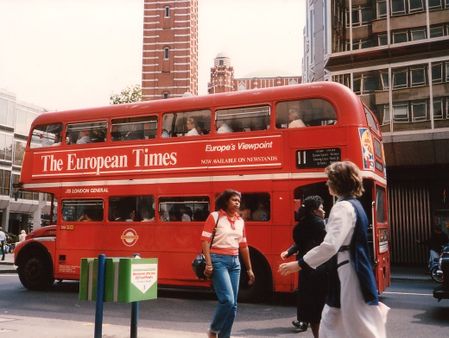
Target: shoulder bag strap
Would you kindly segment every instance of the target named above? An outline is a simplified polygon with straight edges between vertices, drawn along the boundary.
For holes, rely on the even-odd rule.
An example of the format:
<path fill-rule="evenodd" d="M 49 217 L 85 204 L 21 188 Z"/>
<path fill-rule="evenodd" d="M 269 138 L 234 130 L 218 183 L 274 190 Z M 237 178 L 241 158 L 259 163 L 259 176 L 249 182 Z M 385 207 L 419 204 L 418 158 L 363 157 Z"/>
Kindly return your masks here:
<path fill-rule="evenodd" d="M 217 219 L 215 223 L 215 226 L 213 230 L 210 244 L 209 248 L 211 248 L 212 247 L 215 235 L 217 226 L 218 225 L 219 217 L 219 212 L 215 212 L 217 213 Z"/>

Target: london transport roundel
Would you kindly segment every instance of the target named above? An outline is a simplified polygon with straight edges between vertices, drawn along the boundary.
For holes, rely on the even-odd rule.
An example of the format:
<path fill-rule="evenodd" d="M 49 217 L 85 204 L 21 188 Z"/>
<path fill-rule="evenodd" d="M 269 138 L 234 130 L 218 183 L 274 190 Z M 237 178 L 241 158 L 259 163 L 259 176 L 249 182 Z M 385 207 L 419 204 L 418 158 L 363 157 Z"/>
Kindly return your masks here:
<path fill-rule="evenodd" d="M 135 245 L 139 237 L 136 231 L 132 228 L 127 228 L 122 232 L 121 239 L 124 245 L 130 247 Z"/>

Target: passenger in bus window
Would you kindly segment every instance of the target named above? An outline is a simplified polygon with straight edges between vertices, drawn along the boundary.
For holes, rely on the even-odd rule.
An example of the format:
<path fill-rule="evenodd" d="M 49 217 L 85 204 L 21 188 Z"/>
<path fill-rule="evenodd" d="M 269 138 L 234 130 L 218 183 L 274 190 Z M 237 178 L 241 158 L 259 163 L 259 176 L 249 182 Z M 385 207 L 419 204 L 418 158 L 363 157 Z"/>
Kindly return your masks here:
<path fill-rule="evenodd" d="M 142 217 L 142 222 L 150 222 L 154 221 L 154 210 L 149 210 L 151 209 L 144 208 L 141 213 Z"/>
<path fill-rule="evenodd" d="M 228 133 L 232 132 L 232 130 L 230 126 L 223 120 L 217 120 L 217 133 Z"/>
<path fill-rule="evenodd" d="M 136 211 L 134 208 L 129 214 L 127 220 L 126 218 L 126 222 L 130 222 L 135 221 L 137 220 L 136 215 Z"/>
<path fill-rule="evenodd" d="M 78 221 L 85 222 L 92 222 L 93 220 L 92 216 L 92 212 L 88 210 L 84 210 L 82 215 L 78 218 Z"/>
<path fill-rule="evenodd" d="M 90 142 L 104 142 L 105 140 L 105 133 L 102 129 L 96 128 L 92 130 L 92 137 L 90 138 Z"/>
<path fill-rule="evenodd" d="M 288 119 L 289 123 L 288 124 L 288 128 L 296 128 L 307 127 L 301 118 L 298 108 L 293 107 L 289 109 L 288 114 Z"/>
<path fill-rule="evenodd" d="M 76 144 L 84 144 L 91 143 L 91 139 L 89 135 L 89 131 L 88 129 L 84 129 L 80 131 L 78 135 L 78 140 L 77 138 Z"/>
<path fill-rule="evenodd" d="M 262 202 L 258 202 L 257 209 L 253 212 L 251 216 L 252 220 L 257 221 L 268 221 L 269 219 L 269 215 L 266 207 L 264 203 Z"/>
<path fill-rule="evenodd" d="M 180 207 L 181 221 L 184 222 L 191 222 L 192 220 L 192 211 L 190 207 L 182 206 Z"/>
<path fill-rule="evenodd" d="M 327 262 L 329 278 L 328 296 L 323 310 L 319 333 L 320 338 L 333 337 L 371 337 L 382 338 L 386 337 L 386 321 L 389 308 L 379 301 L 377 288 L 370 257 L 368 242 L 368 232 L 369 220 L 358 198 L 364 193 L 363 180 L 359 168 L 353 163 L 349 161 L 331 163 L 325 170 L 328 179 L 327 184 L 330 195 L 337 197 L 337 201 L 332 208 L 326 227 L 327 232 L 322 243 L 309 251 L 298 261 L 283 263 L 279 266 L 279 272 L 284 275 L 310 268 L 315 269 Z"/>
<path fill-rule="evenodd" d="M 186 119 L 186 123 L 187 133 L 186 132 L 185 136 L 193 136 L 200 135 L 198 131 L 196 122 L 194 118 L 193 117 L 189 117 Z"/>

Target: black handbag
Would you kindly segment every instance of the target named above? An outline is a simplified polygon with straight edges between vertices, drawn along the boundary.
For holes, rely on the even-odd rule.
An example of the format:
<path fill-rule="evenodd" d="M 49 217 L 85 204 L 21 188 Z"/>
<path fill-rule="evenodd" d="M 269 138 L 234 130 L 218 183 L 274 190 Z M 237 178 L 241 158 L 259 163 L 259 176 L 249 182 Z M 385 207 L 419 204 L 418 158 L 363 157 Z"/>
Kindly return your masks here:
<path fill-rule="evenodd" d="M 192 267 L 193 271 L 197 277 L 197 278 L 202 280 L 206 280 L 207 278 L 204 273 L 204 271 L 206 267 L 206 260 L 204 255 L 202 252 L 198 254 L 195 257 L 192 262 Z M 219 218 L 219 214 L 217 212 L 217 220 L 213 231 L 209 248 L 213 247 L 212 246 L 215 235 L 215 233 Z"/>

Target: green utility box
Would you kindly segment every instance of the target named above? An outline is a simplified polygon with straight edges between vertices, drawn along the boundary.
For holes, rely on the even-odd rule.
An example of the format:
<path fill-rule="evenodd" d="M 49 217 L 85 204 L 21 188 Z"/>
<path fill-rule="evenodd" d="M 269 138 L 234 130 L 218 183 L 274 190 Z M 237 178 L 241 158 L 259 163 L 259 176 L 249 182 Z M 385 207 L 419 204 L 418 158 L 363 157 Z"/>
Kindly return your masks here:
<path fill-rule="evenodd" d="M 139 258 L 115 257 L 113 258 L 106 258 L 105 273 L 105 294 L 104 301 L 115 302 L 128 303 L 157 298 L 157 258 Z M 96 301 L 98 264 L 98 258 L 81 258 L 81 267 L 79 293 L 79 300 Z"/>

